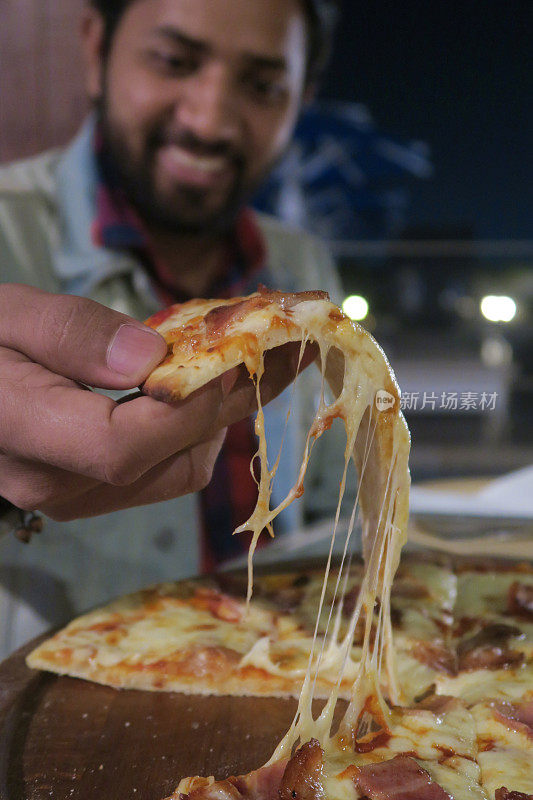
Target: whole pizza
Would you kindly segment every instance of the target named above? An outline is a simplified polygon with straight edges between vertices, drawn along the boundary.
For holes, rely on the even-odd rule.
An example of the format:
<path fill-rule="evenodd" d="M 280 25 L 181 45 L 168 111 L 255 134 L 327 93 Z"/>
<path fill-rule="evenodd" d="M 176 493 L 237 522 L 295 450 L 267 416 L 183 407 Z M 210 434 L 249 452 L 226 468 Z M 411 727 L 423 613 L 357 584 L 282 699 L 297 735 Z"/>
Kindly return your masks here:
<path fill-rule="evenodd" d="M 306 783 L 305 798 L 395 798 L 403 795 L 462 798 L 504 798 L 502 786 L 514 795 L 508 800 L 521 800 L 533 794 L 533 567 L 527 564 L 408 555 L 400 563 L 391 592 L 391 614 L 401 698 L 381 728 L 332 738 L 326 748 L 311 739 L 258 773 L 217 783 L 195 779 L 175 792 L 200 798 L 279 797 L 302 796 L 301 782 Z M 79 677 L 120 688 L 226 695 L 299 696 L 305 675 L 322 587 L 323 569 L 311 567 L 255 576 L 253 600 L 246 609 L 247 577 L 242 573 L 225 573 L 209 578 L 157 585 L 80 617 L 29 655 L 29 666 Z M 339 640 L 345 633 L 365 569 L 362 561 L 352 560 L 343 596 L 334 607 L 340 610 Z M 348 700 L 361 652 L 363 629 L 355 633 L 339 695 Z M 338 665 L 323 656 L 319 667 L 315 696 L 329 698 L 338 677 Z M 330 570 L 324 610 L 333 599 L 339 568 Z M 325 609 L 319 624 L 319 639 L 323 637 L 328 622 Z"/>
<path fill-rule="evenodd" d="M 231 573 L 150 587 L 80 617 L 29 654 L 28 666 L 107 684 L 116 688 L 203 694 L 297 697 L 299 706 L 293 722 L 267 764 L 250 773 L 215 781 L 211 776 L 176 776 L 175 800 L 529 800 L 533 799 L 533 567 L 526 563 L 410 555 L 399 558 L 406 537 L 409 437 L 400 409 L 398 385 L 383 352 L 364 330 L 350 321 L 320 292 L 285 295 L 263 289 L 250 297 L 222 301 L 195 301 L 168 310 L 148 321 L 168 339 L 168 357 L 146 382 L 145 391 L 168 402 L 185 397 L 233 367 L 244 364 L 257 390 L 260 473 L 257 510 L 241 529 L 253 532 L 248 575 Z M 338 416 L 346 427 L 346 466 L 354 460 L 360 480 L 341 560 L 323 565 L 298 565 L 252 575 L 251 554 L 262 530 L 270 531 L 277 512 L 302 494 L 307 463 L 312 446 Z M 267 463 L 260 386 L 265 351 L 289 342 L 316 342 L 323 386 L 302 458 L 302 467 L 284 504 L 272 510 L 269 500 L 276 467 Z M 351 556 L 350 540 L 358 507 L 363 517 L 363 557 Z M 312 698 L 325 700 L 319 716 L 313 713 Z M 339 510 L 347 472 L 340 476 Z M 332 525 L 332 539 L 337 535 L 338 514 Z"/>

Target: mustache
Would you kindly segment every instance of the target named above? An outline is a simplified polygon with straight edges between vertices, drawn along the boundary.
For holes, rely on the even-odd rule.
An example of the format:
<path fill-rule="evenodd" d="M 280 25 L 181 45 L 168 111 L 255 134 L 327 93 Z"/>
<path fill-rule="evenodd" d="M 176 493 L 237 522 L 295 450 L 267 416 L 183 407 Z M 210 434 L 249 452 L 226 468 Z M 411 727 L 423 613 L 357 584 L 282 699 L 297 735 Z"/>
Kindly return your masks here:
<path fill-rule="evenodd" d="M 166 131 L 158 130 L 153 132 L 149 139 L 148 145 L 152 152 L 163 146 L 173 145 L 185 149 L 199 157 L 217 157 L 222 156 L 232 161 L 235 165 L 239 167 L 243 165 L 245 160 L 242 154 L 233 144 L 222 139 L 214 141 L 206 141 L 201 139 L 189 130 L 177 131 Z"/>

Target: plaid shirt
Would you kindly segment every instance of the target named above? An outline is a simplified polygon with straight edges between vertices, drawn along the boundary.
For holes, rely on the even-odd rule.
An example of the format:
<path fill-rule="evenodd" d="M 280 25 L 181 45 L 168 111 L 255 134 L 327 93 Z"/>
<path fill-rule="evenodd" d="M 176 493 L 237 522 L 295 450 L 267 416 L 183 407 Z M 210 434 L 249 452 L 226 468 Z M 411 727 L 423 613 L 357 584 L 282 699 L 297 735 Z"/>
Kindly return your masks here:
<path fill-rule="evenodd" d="M 257 486 L 250 470 L 250 462 L 257 449 L 252 419 L 246 419 L 229 427 L 225 442 L 216 464 L 211 482 L 199 495 L 199 502 L 202 527 L 201 548 L 202 571 L 211 571 L 225 560 L 247 551 L 248 540 L 243 536 L 232 537 L 233 530 L 251 515 L 257 499 Z M 113 187 L 104 170 L 100 169 L 96 200 L 96 214 L 92 227 L 92 236 L 94 244 L 108 248 L 133 252 L 146 268 L 163 307 L 175 303 L 185 302 L 191 298 L 173 284 L 173 277 L 166 265 L 157 261 L 153 254 L 148 233 L 138 214 L 127 202 L 120 191 Z M 242 294 L 244 288 L 264 264 L 266 255 L 265 244 L 251 209 L 242 209 L 227 243 L 216 278 L 206 292 L 206 296 L 226 298 Z M 99 146 L 97 137 L 97 156 Z"/>

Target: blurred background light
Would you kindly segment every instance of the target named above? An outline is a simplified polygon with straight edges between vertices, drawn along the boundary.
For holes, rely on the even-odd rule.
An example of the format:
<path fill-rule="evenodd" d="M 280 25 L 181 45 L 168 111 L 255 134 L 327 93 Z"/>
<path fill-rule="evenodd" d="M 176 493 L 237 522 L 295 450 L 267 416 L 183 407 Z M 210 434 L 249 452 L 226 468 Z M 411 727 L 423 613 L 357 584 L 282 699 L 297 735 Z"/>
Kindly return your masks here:
<path fill-rule="evenodd" d="M 512 298 L 507 296 L 487 295 L 481 300 L 480 307 L 482 315 L 488 320 L 492 322 L 509 322 L 515 317 L 517 309 L 516 303 Z"/>
<path fill-rule="evenodd" d="M 483 364 L 490 369 L 496 369 L 512 363 L 513 357 L 513 352 L 511 344 L 502 336 L 489 336 L 484 338 L 481 344 L 481 359 Z"/>
<path fill-rule="evenodd" d="M 344 312 L 350 319 L 358 321 L 365 319 L 369 310 L 369 305 L 366 299 L 359 295 L 349 295 L 343 302 L 342 308 Z"/>

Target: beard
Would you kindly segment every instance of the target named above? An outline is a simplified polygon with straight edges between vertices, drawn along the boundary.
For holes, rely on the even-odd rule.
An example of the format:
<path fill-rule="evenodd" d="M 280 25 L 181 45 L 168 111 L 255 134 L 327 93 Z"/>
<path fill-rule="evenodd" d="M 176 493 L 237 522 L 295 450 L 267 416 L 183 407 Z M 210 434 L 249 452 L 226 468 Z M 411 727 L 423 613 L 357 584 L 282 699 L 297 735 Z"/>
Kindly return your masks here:
<path fill-rule="evenodd" d="M 147 225 L 167 234 L 196 236 L 223 233 L 230 229 L 239 211 L 260 184 L 264 174 L 252 181 L 247 179 L 246 158 L 236 147 L 223 141 L 206 143 L 198 139 L 192 132 L 171 127 L 162 122 L 153 124 L 150 130 L 146 130 L 142 152 L 135 155 L 128 146 L 127 138 L 120 126 L 110 117 L 105 96 L 97 104 L 97 122 L 102 144 L 101 166 L 110 185 L 119 189 Z M 231 166 L 233 177 L 228 187 L 220 196 L 217 202 L 212 201 L 209 190 L 176 182 L 171 189 L 163 190 L 157 187 L 156 170 L 157 155 L 161 148 L 169 145 L 176 145 L 199 157 L 223 156 Z"/>

